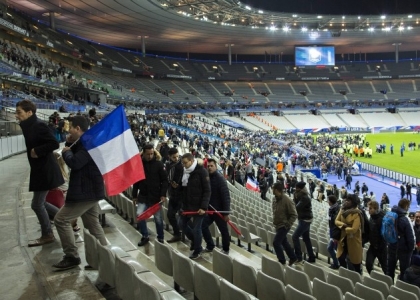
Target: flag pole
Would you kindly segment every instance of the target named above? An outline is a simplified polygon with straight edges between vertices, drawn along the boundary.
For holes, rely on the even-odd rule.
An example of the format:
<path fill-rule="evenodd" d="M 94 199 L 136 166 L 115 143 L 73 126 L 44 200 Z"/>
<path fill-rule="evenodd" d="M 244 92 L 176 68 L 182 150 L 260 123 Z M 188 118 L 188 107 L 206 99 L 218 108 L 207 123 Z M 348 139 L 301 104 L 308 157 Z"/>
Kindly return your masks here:
<path fill-rule="evenodd" d="M 60 150 L 56 152 L 59 156 L 56 158 L 59 159 L 62 157 L 62 149 L 60 149 Z M 78 142 L 80 138 L 79 138 L 68 147 L 70 148 L 76 144 Z"/>
<path fill-rule="evenodd" d="M 243 238 L 244 238 L 243 234 L 240 231 L 229 219 L 227 222 L 235 232 Z M 220 218 L 222 218 L 223 221 L 224 219 L 224 218 L 222 214 L 221 214 L 222 212 L 216 210 L 213 206 L 209 204 L 209 205 Z"/>

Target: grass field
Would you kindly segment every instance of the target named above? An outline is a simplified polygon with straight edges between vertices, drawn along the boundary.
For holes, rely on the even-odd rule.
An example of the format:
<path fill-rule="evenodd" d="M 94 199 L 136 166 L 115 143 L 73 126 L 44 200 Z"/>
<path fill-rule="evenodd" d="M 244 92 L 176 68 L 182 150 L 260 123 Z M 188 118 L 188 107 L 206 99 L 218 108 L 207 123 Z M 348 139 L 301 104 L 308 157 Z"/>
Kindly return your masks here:
<path fill-rule="evenodd" d="M 408 142 L 415 142 L 417 147 L 420 142 L 420 134 L 414 134 L 410 132 L 408 133 L 389 133 L 367 134 L 366 139 L 370 144 L 369 146 L 373 149 L 372 159 L 361 157 L 356 158 L 363 162 L 364 162 L 408 175 L 420 178 L 420 150 L 408 151 Z M 386 154 L 376 153 L 376 144 L 383 144 L 386 143 Z M 405 143 L 406 150 L 402 158 L 400 154 L 400 148 L 403 142 Z M 394 144 L 394 154 L 390 155 L 390 145 Z"/>

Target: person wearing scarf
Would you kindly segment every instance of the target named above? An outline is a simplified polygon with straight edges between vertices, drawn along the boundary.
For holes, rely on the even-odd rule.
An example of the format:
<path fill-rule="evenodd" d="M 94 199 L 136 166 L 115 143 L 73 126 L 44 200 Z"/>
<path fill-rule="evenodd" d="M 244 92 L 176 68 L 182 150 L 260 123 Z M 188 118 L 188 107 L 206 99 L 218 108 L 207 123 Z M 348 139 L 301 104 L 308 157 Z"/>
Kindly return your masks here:
<path fill-rule="evenodd" d="M 364 220 L 361 212 L 358 208 L 359 201 L 357 195 L 352 194 L 348 194 L 339 212 L 335 221 L 336 226 L 341 229 L 341 234 L 337 250 L 337 257 L 341 267 L 347 268 L 347 263 L 346 259 L 347 257 L 354 267 L 354 271 L 361 273 L 361 264 L 363 256 L 362 237 L 362 230 L 364 227 Z"/>
<path fill-rule="evenodd" d="M 182 186 L 182 211 L 187 212 L 195 212 L 195 214 L 181 215 L 181 224 L 182 230 L 191 242 L 191 249 L 193 252 L 190 256 L 191 259 L 195 259 L 199 258 L 202 251 L 202 232 L 201 228 L 205 212 L 208 208 L 210 197 L 210 181 L 208 172 L 202 165 L 197 163 L 197 161 L 191 153 L 187 153 L 182 156 L 181 160 L 184 170 L 181 182 Z"/>

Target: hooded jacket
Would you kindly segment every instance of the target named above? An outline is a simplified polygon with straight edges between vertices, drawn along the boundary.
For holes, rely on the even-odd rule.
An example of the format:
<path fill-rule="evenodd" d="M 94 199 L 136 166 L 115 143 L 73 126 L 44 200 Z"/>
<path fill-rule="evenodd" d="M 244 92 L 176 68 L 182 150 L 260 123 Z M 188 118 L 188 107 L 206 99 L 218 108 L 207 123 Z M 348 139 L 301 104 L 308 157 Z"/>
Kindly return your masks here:
<path fill-rule="evenodd" d="M 149 161 L 142 159 L 145 176 L 146 178 L 138 182 L 133 185 L 132 197 L 138 199 L 139 203 L 145 203 L 150 206 L 159 202 L 161 197 L 166 197 L 168 186 L 168 180 L 167 173 L 161 160 L 160 154 L 155 149 L 155 154 L 154 158 Z"/>
<path fill-rule="evenodd" d="M 397 225 L 398 238 L 398 242 L 389 245 L 389 247 L 393 249 L 397 249 L 400 251 L 405 251 L 409 252 L 414 250 L 415 244 L 415 239 L 413 227 L 407 215 L 407 211 L 403 209 L 396 205 L 390 210 L 398 214 Z"/>

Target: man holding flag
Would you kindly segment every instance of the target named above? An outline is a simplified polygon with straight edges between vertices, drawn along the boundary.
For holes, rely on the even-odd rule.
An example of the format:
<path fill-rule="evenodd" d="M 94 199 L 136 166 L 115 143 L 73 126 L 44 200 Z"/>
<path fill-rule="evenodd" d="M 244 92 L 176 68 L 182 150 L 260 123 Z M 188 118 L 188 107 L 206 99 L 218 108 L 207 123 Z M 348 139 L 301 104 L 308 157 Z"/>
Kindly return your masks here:
<path fill-rule="evenodd" d="M 195 213 L 194 214 L 182 215 L 181 218 L 182 230 L 191 241 L 192 245 L 191 250 L 194 250 L 189 259 L 198 259 L 202 250 L 202 224 L 205 212 L 207 210 L 210 198 L 210 179 L 207 171 L 203 166 L 198 164 L 197 161 L 191 153 L 187 153 L 182 156 L 181 162 L 184 167 L 184 171 L 182 179 L 182 190 L 183 194 L 182 207 L 182 211 Z"/>
<path fill-rule="evenodd" d="M 217 162 L 211 158 L 208 161 L 208 169 L 211 187 L 211 193 L 209 207 L 213 210 L 220 211 L 220 214 L 209 214 L 205 216 L 202 226 L 202 234 L 207 246 L 205 250 L 207 252 L 212 252 L 215 246 L 209 228 L 209 227 L 214 221 L 221 232 L 223 252 L 227 255 L 229 253 L 230 241 L 230 237 L 227 225 L 227 221 L 229 221 L 230 201 L 230 195 L 226 180 L 217 170 Z"/>
<path fill-rule="evenodd" d="M 155 207 L 157 211 L 153 211 L 154 219 L 156 226 L 157 238 L 159 242 L 163 243 L 164 239 L 164 230 L 162 214 L 159 203 L 165 202 L 168 186 L 168 180 L 167 173 L 161 160 L 160 154 L 154 148 L 152 144 L 148 144 L 143 147 L 142 160 L 143 166 L 146 178 L 137 182 L 133 186 L 132 196 L 133 200 L 138 202 L 137 207 L 137 215 L 141 215 L 148 208 Z M 146 245 L 149 241 L 149 236 L 146 221 L 142 220 L 137 223 L 137 228 L 142 235 L 142 237 L 138 244 L 139 247 Z"/>
<path fill-rule="evenodd" d="M 100 241 L 103 246 L 108 244 L 98 218 L 99 212 L 98 201 L 105 198 L 104 181 L 98 167 L 79 139 L 88 129 L 89 125 L 87 119 L 83 116 L 74 116 L 70 121 L 69 131 L 71 141 L 78 141 L 73 143 L 71 148 L 67 145 L 62 151 L 63 159 L 71 170 L 68 190 L 65 204 L 55 216 L 54 222 L 58 232 L 65 255 L 61 261 L 52 266 L 62 270 L 76 267 L 81 262 L 75 241 L 73 229 L 71 225 L 71 221 L 81 216 L 85 228 Z"/>

